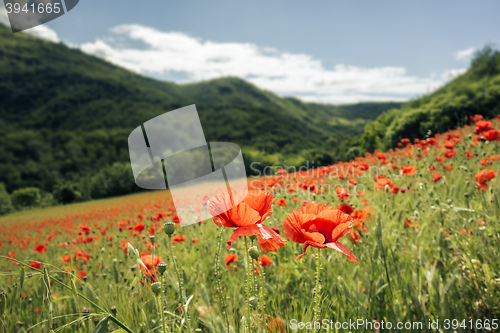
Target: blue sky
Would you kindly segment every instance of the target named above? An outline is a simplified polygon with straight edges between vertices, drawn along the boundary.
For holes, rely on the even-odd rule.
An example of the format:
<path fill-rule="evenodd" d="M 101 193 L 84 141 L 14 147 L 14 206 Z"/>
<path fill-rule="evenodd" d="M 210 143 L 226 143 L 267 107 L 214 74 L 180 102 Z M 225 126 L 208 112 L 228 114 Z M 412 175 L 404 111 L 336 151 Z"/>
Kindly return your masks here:
<path fill-rule="evenodd" d="M 293 95 L 305 100 L 335 103 L 349 103 L 368 100 L 406 100 L 431 91 L 467 68 L 470 58 L 474 51 L 488 43 L 500 44 L 500 0 L 478 2 L 454 0 L 426 1 L 344 1 L 260 0 L 245 1 L 231 0 L 194 1 L 190 0 L 174 1 L 82 0 L 71 12 L 31 32 L 57 39 L 142 74 L 179 82 L 190 82 L 228 75 L 238 76 L 281 95 Z"/>

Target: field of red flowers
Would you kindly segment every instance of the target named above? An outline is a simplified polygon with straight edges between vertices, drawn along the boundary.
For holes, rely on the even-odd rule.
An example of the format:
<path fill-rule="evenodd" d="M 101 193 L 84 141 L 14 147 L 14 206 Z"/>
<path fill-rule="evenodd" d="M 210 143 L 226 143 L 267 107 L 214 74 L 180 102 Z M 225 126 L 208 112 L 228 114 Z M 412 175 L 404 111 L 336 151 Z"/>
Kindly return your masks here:
<path fill-rule="evenodd" d="M 428 324 L 439 319 L 440 331 L 472 332 L 497 331 L 500 317 L 500 222 L 497 174 L 500 168 L 500 119 L 486 120 L 477 115 L 468 126 L 416 140 L 402 139 L 398 148 L 385 152 L 368 153 L 351 161 L 305 171 L 275 169 L 275 176 L 249 179 L 250 192 L 242 203 L 209 221 L 181 228 L 168 191 L 151 192 L 93 202 L 13 214 L 0 219 L 0 316 L 4 332 L 223 332 L 290 332 L 315 331 L 314 324 L 326 332 L 357 331 L 432 331 Z M 209 200 L 209 210 L 225 207 L 238 193 Z M 363 319 L 362 325 L 345 329 L 341 323 Z"/>

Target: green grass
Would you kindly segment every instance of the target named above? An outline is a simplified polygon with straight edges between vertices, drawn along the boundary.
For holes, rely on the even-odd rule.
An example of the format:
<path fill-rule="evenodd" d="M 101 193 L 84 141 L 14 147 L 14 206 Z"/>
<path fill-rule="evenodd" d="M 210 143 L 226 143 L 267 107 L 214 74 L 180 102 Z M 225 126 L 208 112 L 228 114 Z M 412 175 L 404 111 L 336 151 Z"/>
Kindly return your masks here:
<path fill-rule="evenodd" d="M 355 179 L 366 189 L 364 198 L 355 196 L 344 201 L 356 209 L 372 206 L 373 214 L 366 223 L 368 230 L 361 233 L 361 242 L 352 245 L 345 236 L 343 242 L 358 258 L 357 264 L 346 260 L 342 254 L 328 249 L 321 250 L 321 279 L 320 318 L 341 322 L 358 319 L 392 322 L 423 322 L 423 329 L 403 330 L 416 332 L 429 331 L 427 322 L 439 320 L 441 330 L 447 332 L 483 332 L 478 326 L 479 321 L 500 319 L 500 236 L 498 190 L 498 177 L 489 182 L 490 190 L 477 192 L 474 177 L 476 172 L 488 168 L 500 173 L 499 160 L 488 166 L 482 166 L 479 159 L 500 154 L 498 142 L 480 143 L 470 148 L 469 129 L 459 132 L 462 141 L 454 148 L 459 154 L 443 163 L 454 167 L 452 171 L 445 171 L 435 157 L 444 154 L 433 147 L 419 159 L 420 148 L 410 148 L 411 158 L 394 151 L 388 156 L 394 161 L 382 167 L 379 161 L 368 159 L 368 163 L 401 187 L 409 187 L 408 192 L 396 194 L 374 189 L 373 174 L 360 174 Z M 147 227 L 156 225 L 149 218 L 168 211 L 170 200 L 166 192 L 155 192 L 108 200 L 23 213 L 4 217 L 1 222 L 2 255 L 14 250 L 18 259 L 24 262 L 41 260 L 52 276 L 70 285 L 71 276 L 63 273 L 65 265 L 77 271 L 85 270 L 89 276 L 86 281 L 75 281 L 78 291 L 107 311 L 114 305 L 117 309 L 117 318 L 134 332 L 160 332 L 160 317 L 156 300 L 146 279 L 137 269 L 137 261 L 134 255 L 124 253 L 118 242 L 130 240 L 139 251 L 147 249 L 148 234 L 145 230 L 132 237 L 132 230 L 117 231 L 117 222 L 130 220 L 129 226 L 136 225 L 141 214 Z M 193 296 L 187 308 L 194 328 L 204 332 L 243 332 L 242 317 L 246 317 L 246 286 L 245 251 L 243 238 L 235 242 L 229 252 L 239 258 L 226 269 L 223 258 L 226 254 L 226 241 L 233 230 L 223 229 L 219 242 L 220 227 L 209 221 L 200 224 L 176 229 L 174 235 L 186 235 L 185 241 L 175 245 L 172 250 L 177 259 L 187 298 Z M 267 322 L 278 316 L 282 319 L 289 333 L 309 330 L 291 330 L 291 321 L 310 322 L 313 316 L 312 309 L 315 282 L 316 249 L 310 248 L 302 259 L 296 262 L 295 257 L 302 252 L 302 246 L 289 241 L 282 249 L 267 254 L 273 259 L 273 265 L 265 267 L 265 287 L 261 289 L 261 280 L 251 281 L 252 295 L 258 296 L 257 291 L 265 292 L 264 314 Z M 43 300 L 46 292 L 40 273 L 27 269 L 24 289 L 25 297 L 19 297 L 19 267 L 1 260 L 1 286 L 7 297 L 7 307 L 2 326 L 5 332 L 24 331 L 47 332 L 48 302 Z M 93 318 L 100 319 L 108 315 L 91 306 L 81 296 L 76 301 L 70 292 L 53 283 L 52 292 L 53 317 L 57 322 L 53 330 L 59 331 L 73 319 L 79 322 L 65 328 L 63 332 L 91 332 L 94 326 L 91 319 L 83 321 L 82 309 L 87 308 Z M 182 313 L 177 311 L 180 299 L 176 276 L 167 249 L 167 236 L 161 232 L 154 237 L 159 246 L 156 252 L 167 263 L 165 316 L 168 326 L 175 332 L 183 332 Z M 273 214 L 264 224 L 279 227 L 288 214 L 306 201 L 337 206 L 340 202 L 334 193 L 316 194 L 300 192 L 299 202 L 295 203 L 291 194 L 276 194 L 276 198 L 286 198 L 288 206 L 273 206 Z M 77 237 L 79 225 L 88 225 L 99 238 L 88 244 L 75 244 L 73 249 L 57 246 L 61 242 L 70 242 Z M 91 254 L 90 260 L 62 264 L 61 256 L 82 249 Z M 402 166 L 408 163 L 417 167 L 417 174 L 413 176 L 400 175 L 389 167 L 392 163 Z M 445 329 L 445 319 L 473 322 L 474 328 Z M 31 251 L 37 242 L 44 242 L 50 234 L 54 237 L 47 242 L 47 251 L 41 254 Z M 434 183 L 428 169 L 433 164 L 444 178 Z M 253 309 L 252 332 L 258 332 L 263 325 Z M 407 217 L 418 221 L 418 228 L 407 228 L 404 223 Z M 465 158 L 464 150 L 474 151 L 476 158 Z M 110 226 L 104 237 L 97 227 Z M 352 331 L 370 332 L 375 330 L 359 328 Z M 325 329 L 325 333 L 348 330 Z M 340 183 L 338 179 L 327 180 L 332 184 Z M 199 238 L 199 243 L 191 244 L 192 238 Z M 172 217 L 158 221 L 157 227 Z M 114 258 L 118 275 L 114 278 Z M 110 321 L 109 328 L 119 328 Z M 24 251 L 21 240 L 27 242 Z M 207 314 L 200 318 L 200 310 Z M 221 257 L 217 263 L 218 248 Z M 220 269 L 220 282 L 216 273 Z"/>

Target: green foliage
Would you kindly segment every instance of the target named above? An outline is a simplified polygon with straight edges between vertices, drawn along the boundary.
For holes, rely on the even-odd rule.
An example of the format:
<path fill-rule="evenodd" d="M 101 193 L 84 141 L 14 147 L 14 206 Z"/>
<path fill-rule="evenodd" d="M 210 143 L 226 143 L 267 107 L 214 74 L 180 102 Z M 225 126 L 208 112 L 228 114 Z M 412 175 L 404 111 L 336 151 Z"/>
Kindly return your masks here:
<path fill-rule="evenodd" d="M 487 45 L 483 50 L 478 51 L 472 61 L 469 70 L 435 92 L 407 103 L 398 109 L 392 109 L 383 113 L 373 122 L 367 125 L 362 136 L 355 140 L 348 140 L 342 144 L 343 151 L 347 151 L 351 147 L 358 147 L 360 151 L 372 151 L 376 149 L 382 150 L 394 147 L 402 138 L 411 138 L 424 137 L 429 133 L 437 133 L 442 132 L 467 123 L 469 116 L 479 114 L 491 119 L 500 113 L 500 52 Z"/>
<path fill-rule="evenodd" d="M 81 193 L 78 188 L 75 184 L 58 184 L 60 185 L 56 185 L 53 194 L 54 199 L 61 203 L 66 204 L 79 201 L 83 198 L 82 197 Z"/>
<path fill-rule="evenodd" d="M 180 85 L 143 77 L 61 44 L 55 44 L 24 34 L 15 34 L 0 25 L 0 139 L 2 146 L 0 153 L 0 182 L 4 182 L 8 193 L 20 188 L 34 187 L 53 194 L 57 201 L 63 203 L 128 193 L 139 190 L 135 185 L 130 171 L 127 139 L 130 132 L 140 124 L 165 112 L 196 103 L 207 142 L 224 141 L 237 143 L 242 147 L 244 158 L 248 164 L 257 160 L 260 169 L 270 165 L 302 165 L 315 159 L 316 165 L 335 160 L 338 153 L 338 145 L 342 139 L 361 134 L 363 126 L 387 109 L 398 107 L 400 103 L 364 103 L 340 106 L 305 103 L 294 98 L 282 98 L 240 79 L 230 77 L 191 84 Z"/>
<path fill-rule="evenodd" d="M 12 211 L 12 207 L 10 195 L 8 193 L 5 189 L 5 185 L 2 183 L 0 183 L 0 215 L 6 214 Z"/>
<path fill-rule="evenodd" d="M 42 196 L 39 189 L 32 187 L 24 188 L 15 190 L 12 194 L 12 202 L 13 206 L 17 209 L 36 207 L 40 206 L 42 200 Z"/>

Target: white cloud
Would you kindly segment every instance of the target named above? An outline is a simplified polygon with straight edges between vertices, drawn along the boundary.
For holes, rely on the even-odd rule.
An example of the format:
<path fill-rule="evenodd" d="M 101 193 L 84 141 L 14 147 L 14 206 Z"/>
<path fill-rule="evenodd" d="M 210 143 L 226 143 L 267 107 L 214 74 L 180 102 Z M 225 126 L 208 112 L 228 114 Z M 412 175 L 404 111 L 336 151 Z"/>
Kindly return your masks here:
<path fill-rule="evenodd" d="M 475 53 L 476 49 L 475 47 L 471 47 L 466 49 L 460 50 L 454 53 L 454 57 L 456 60 L 465 61 L 466 61 Z"/>
<path fill-rule="evenodd" d="M 45 25 L 41 25 L 25 30 L 24 32 L 34 36 L 48 40 L 52 42 L 59 42 L 60 40 L 56 32 L 52 29 Z M 10 22 L 7 13 L 6 9 L 4 7 L 0 7 L 0 22 L 10 27 Z"/>
<path fill-rule="evenodd" d="M 431 91 L 449 80 L 448 75 L 441 74 L 427 77 L 419 77 L 408 75 L 404 67 L 381 67 L 369 68 L 339 64 L 331 68 L 325 68 L 321 61 L 306 54 L 295 54 L 283 52 L 270 48 L 265 48 L 249 43 L 221 43 L 195 38 L 181 32 L 163 32 L 140 25 L 122 25 L 112 29 L 112 35 L 80 46 L 83 51 L 100 57 L 136 72 L 157 77 L 166 77 L 181 73 L 183 79 L 176 82 L 192 82 L 226 76 L 235 76 L 243 78 L 263 88 L 281 95 L 295 96 L 308 101 L 336 103 L 350 103 L 362 101 L 387 100 L 404 100 Z M 143 43 L 142 47 L 136 45 Z"/>

